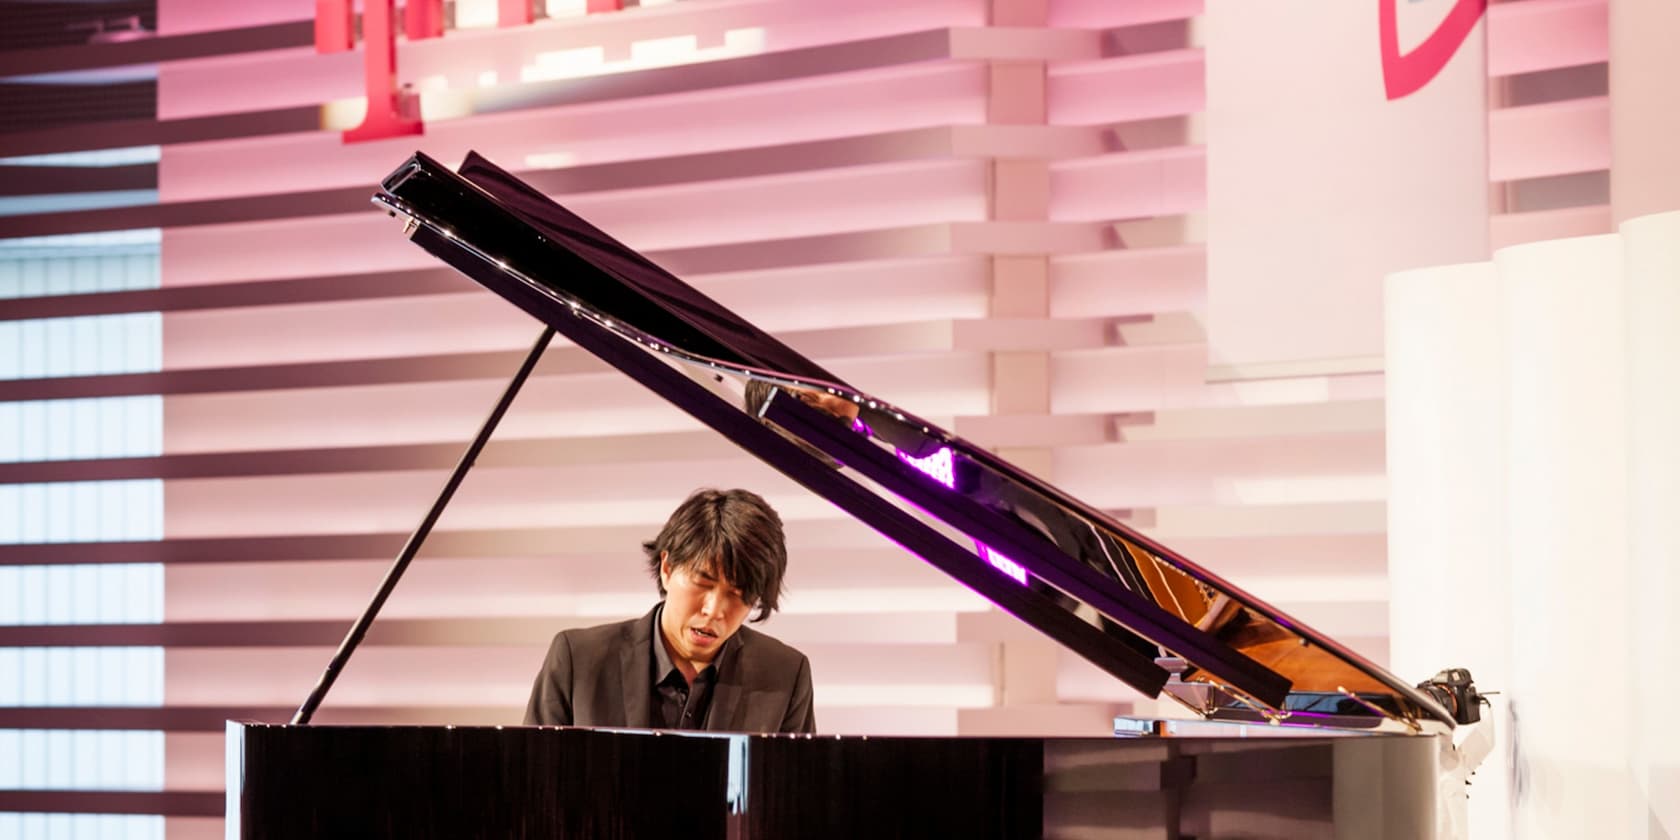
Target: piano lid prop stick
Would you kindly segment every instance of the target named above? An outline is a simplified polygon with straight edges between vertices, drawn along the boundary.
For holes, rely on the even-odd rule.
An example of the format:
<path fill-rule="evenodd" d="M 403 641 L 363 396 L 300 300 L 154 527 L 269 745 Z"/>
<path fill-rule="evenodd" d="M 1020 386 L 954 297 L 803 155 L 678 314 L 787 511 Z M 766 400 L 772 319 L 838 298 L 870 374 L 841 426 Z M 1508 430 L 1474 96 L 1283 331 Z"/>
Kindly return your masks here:
<path fill-rule="evenodd" d="M 289 722 L 294 725 L 308 724 L 350 657 L 359 645 L 380 610 L 422 545 L 514 399 L 555 335 L 555 328 L 546 325 L 479 431 L 459 460 L 440 493 L 387 572 L 372 600 L 348 632 L 314 688 Z"/>

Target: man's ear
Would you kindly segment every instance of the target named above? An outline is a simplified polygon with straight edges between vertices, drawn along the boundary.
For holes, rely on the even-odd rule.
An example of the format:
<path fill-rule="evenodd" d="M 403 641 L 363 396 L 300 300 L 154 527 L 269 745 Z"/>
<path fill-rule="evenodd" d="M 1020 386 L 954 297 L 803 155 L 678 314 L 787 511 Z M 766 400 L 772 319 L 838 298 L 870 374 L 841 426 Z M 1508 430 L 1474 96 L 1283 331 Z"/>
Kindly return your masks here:
<path fill-rule="evenodd" d="M 669 559 L 669 555 L 668 551 L 661 551 L 660 556 L 660 581 L 662 588 L 668 589 L 668 585 L 669 579 L 672 569 Z"/>

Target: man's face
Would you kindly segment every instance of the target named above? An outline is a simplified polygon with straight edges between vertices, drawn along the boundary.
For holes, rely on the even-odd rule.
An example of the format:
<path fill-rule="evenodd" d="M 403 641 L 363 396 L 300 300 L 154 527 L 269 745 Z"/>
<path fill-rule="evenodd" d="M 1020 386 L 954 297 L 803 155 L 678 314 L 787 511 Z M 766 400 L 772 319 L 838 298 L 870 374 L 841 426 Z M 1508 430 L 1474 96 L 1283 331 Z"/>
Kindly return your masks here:
<path fill-rule="evenodd" d="M 810 406 L 841 419 L 848 421 L 855 421 L 860 413 L 857 404 L 838 396 L 818 391 L 803 389 L 789 389 L 800 400 Z"/>
<path fill-rule="evenodd" d="M 712 662 L 723 643 L 736 633 L 754 606 L 745 600 L 740 590 L 731 583 L 712 574 L 713 563 L 696 561 L 675 567 L 666 556 L 661 563 L 661 581 L 666 591 L 661 620 L 661 629 L 674 660 L 686 660 L 698 672 Z"/>

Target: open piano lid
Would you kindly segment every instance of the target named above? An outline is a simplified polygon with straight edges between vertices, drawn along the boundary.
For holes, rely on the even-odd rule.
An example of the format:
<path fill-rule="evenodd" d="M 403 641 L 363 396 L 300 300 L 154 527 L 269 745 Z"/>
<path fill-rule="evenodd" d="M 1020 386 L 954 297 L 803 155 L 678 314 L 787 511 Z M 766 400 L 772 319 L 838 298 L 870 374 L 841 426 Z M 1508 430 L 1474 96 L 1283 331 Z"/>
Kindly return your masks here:
<path fill-rule="evenodd" d="M 1424 692 L 1180 555 L 955 435 L 845 382 L 474 153 L 456 173 L 418 153 L 386 178 L 373 201 L 404 221 L 410 239 L 815 492 L 1148 697 L 1165 693 L 1210 719 L 1265 720 L 1293 725 L 1423 730 L 1454 726 L 1454 716 Z"/>

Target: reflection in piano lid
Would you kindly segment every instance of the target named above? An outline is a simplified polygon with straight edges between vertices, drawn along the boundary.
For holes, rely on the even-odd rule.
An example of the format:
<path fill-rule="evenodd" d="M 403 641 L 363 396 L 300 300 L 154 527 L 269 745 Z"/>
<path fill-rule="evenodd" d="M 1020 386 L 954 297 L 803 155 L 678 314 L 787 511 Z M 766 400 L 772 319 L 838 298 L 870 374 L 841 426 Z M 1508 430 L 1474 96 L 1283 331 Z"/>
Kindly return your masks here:
<path fill-rule="evenodd" d="M 834 375 L 476 154 L 470 154 L 457 173 L 418 153 L 386 178 L 373 201 L 404 221 L 404 232 L 416 243 L 798 482 L 1146 696 L 1171 698 L 1204 720 L 1283 728 L 1440 734 L 1476 720 L 1481 699 L 1461 668 L 1462 681 L 1435 679 L 1417 687 L 1180 554 L 947 430 Z"/>

